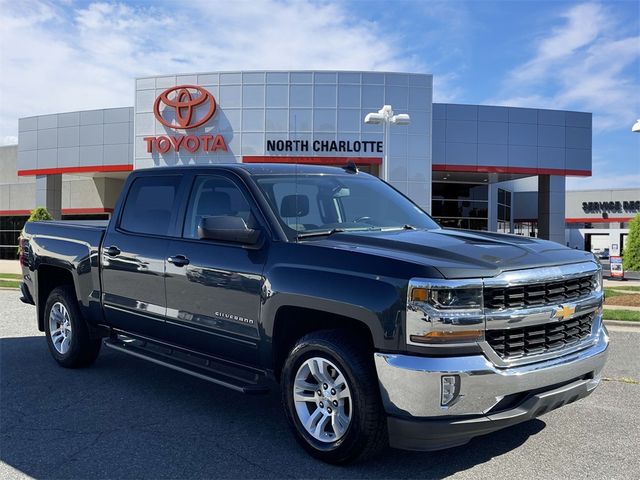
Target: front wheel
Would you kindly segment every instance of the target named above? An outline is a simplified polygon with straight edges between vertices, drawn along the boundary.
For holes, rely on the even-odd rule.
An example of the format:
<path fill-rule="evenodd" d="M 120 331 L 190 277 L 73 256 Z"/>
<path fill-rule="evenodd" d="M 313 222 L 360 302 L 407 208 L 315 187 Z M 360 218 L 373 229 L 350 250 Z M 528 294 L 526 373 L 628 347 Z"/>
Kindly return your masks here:
<path fill-rule="evenodd" d="M 370 457 L 383 448 L 387 442 L 386 419 L 381 403 L 377 378 L 371 355 L 346 331 L 332 330 L 312 333 L 300 339 L 291 352 L 284 365 L 282 376 L 283 400 L 287 417 L 297 440 L 313 456 L 328 463 L 341 464 Z"/>
<path fill-rule="evenodd" d="M 101 347 L 101 340 L 91 338 L 86 323 L 79 310 L 74 290 L 70 286 L 57 287 L 50 293 L 45 306 L 45 328 L 47 343 L 50 351 L 55 360 L 62 366 L 68 368 L 76 368 L 88 366 L 94 362 L 98 355 Z"/>

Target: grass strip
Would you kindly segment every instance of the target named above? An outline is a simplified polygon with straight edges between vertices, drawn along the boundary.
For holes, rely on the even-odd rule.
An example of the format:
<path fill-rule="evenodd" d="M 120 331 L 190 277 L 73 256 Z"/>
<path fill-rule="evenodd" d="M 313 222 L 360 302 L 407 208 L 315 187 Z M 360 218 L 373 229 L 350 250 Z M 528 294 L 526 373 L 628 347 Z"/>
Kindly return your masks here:
<path fill-rule="evenodd" d="M 0 273 L 0 279 L 6 279 L 17 280 L 21 280 L 22 278 L 22 274 L 14 274 L 4 273 Z"/>
<path fill-rule="evenodd" d="M 603 309 L 603 318 L 606 320 L 615 320 L 636 322 L 640 322 L 640 311 L 635 311 L 620 309 Z"/>
<path fill-rule="evenodd" d="M 21 282 L 13 280 L 8 280 L 0 278 L 0 287 L 5 288 L 19 288 Z"/>

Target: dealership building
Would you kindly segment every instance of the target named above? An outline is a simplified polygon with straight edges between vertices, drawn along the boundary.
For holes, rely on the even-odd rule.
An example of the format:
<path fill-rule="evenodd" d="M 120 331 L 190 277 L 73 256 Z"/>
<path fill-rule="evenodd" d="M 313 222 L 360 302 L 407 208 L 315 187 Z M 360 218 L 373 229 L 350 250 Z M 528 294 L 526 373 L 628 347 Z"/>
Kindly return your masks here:
<path fill-rule="evenodd" d="M 622 243 L 631 218 L 640 210 L 640 189 L 573 192 L 565 192 L 566 176 L 590 176 L 592 164 L 592 119 L 590 113 L 544 109 L 433 103 L 433 77 L 427 74 L 336 71 L 237 71 L 137 78 L 134 83 L 135 104 L 131 107 L 56 113 L 18 119 L 18 145 L 0 147 L 0 258 L 13 258 L 18 234 L 31 209 L 44 205 L 56 218 L 108 219 L 128 174 L 134 169 L 197 164 L 279 162 L 343 166 L 352 160 L 361 170 L 380 176 L 386 149 L 388 181 L 446 226 L 534 235 L 579 248 L 589 248 L 605 234 Z M 364 123 L 365 116 L 385 105 L 391 105 L 396 112 L 410 115 L 409 125 L 390 125 L 386 143 L 383 125 Z"/>

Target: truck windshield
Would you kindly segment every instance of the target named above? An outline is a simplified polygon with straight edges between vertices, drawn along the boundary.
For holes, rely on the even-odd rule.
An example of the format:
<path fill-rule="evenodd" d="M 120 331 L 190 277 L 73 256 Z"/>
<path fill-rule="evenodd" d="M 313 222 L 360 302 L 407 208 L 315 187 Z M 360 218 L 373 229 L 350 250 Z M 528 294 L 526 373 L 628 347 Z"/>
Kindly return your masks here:
<path fill-rule="evenodd" d="M 429 215 L 401 194 L 380 180 L 367 174 L 345 175 L 307 174 L 295 175 L 267 175 L 254 177 L 267 198 L 288 236 L 294 238 L 301 238 L 344 231 L 376 231 L 408 228 L 425 229 L 436 229 L 440 228 Z"/>

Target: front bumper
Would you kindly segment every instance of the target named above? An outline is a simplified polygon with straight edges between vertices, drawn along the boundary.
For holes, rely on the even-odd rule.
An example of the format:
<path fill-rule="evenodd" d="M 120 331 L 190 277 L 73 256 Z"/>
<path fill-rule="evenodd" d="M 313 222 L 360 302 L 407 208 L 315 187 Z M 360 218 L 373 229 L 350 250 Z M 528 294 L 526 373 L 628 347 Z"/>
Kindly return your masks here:
<path fill-rule="evenodd" d="M 498 368 L 482 355 L 455 357 L 423 357 L 378 353 L 374 356 L 384 405 L 389 417 L 388 422 L 391 447 L 415 450 L 437 450 L 467 443 L 471 438 L 531 419 L 590 394 L 600 381 L 602 369 L 606 360 L 609 338 L 604 324 L 599 324 L 595 342 L 585 349 L 552 359 L 511 368 Z M 453 402 L 445 407 L 441 406 L 441 379 L 443 375 L 457 375 L 459 379 L 459 394 Z"/>

